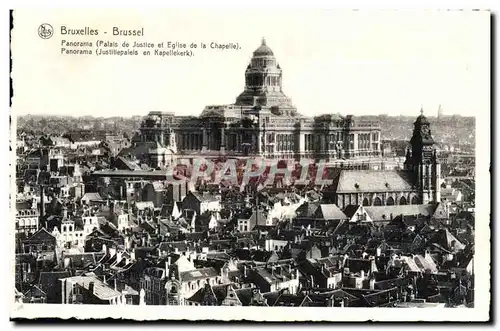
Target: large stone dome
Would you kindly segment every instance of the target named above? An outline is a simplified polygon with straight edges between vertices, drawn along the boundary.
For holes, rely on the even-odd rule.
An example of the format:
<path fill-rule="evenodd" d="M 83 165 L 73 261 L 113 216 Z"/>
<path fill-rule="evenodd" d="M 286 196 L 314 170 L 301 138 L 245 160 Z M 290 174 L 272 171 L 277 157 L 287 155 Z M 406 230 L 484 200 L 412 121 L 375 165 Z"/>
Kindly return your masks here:
<path fill-rule="evenodd" d="M 254 51 L 253 55 L 256 56 L 274 56 L 273 52 L 266 44 L 266 42 L 264 38 L 262 40 L 261 46 L 260 46 Z"/>

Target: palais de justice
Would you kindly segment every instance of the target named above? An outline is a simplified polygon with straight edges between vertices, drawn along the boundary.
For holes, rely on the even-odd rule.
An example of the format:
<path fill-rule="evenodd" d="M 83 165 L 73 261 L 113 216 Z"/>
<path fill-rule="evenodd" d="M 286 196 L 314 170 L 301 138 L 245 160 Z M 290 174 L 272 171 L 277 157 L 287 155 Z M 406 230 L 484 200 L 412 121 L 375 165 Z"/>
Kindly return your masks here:
<path fill-rule="evenodd" d="M 261 45 L 253 52 L 253 56 L 245 72 L 245 89 L 236 99 L 235 103 L 230 105 L 206 106 L 200 117 L 184 116 L 176 116 L 172 113 L 150 112 L 141 124 L 140 134 L 136 139 L 144 143 L 150 143 L 149 153 L 153 166 L 165 166 L 172 154 L 189 155 L 205 154 L 215 156 L 219 155 L 234 156 L 259 156 L 267 158 L 292 159 L 308 158 L 333 160 L 381 156 L 380 130 L 379 122 L 371 121 L 361 121 L 350 115 L 344 117 L 336 114 L 327 114 L 311 118 L 301 115 L 293 105 L 291 99 L 284 94 L 282 87 L 282 70 L 275 57 L 273 52 L 263 39 Z"/>

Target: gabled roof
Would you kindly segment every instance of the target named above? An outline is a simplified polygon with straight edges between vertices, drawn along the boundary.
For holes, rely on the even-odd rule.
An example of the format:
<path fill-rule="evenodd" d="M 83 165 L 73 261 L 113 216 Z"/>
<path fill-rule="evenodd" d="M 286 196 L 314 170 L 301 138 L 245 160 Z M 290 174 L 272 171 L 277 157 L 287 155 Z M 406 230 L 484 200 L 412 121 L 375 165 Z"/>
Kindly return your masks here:
<path fill-rule="evenodd" d="M 191 193 L 198 201 L 203 202 L 212 202 L 219 201 L 216 196 L 215 196 L 212 194 L 207 192 L 203 193 L 197 192 L 191 192 Z"/>
<path fill-rule="evenodd" d="M 446 207 L 444 203 L 440 202 L 437 206 L 433 214 L 433 218 L 447 218 L 449 217 L 447 208 Z"/>
<path fill-rule="evenodd" d="M 72 276 L 71 275 L 69 271 L 54 271 L 52 272 L 40 272 L 39 281 L 38 283 L 42 289 L 49 289 L 55 286 L 60 286 L 60 284 L 57 280 L 65 278 Z"/>
<path fill-rule="evenodd" d="M 258 291 L 256 288 L 253 288 L 250 287 L 246 288 L 236 289 L 234 290 L 236 295 L 244 307 L 245 306 L 249 306 L 252 300 L 253 296 L 253 292 L 257 290 Z"/>
<path fill-rule="evenodd" d="M 392 171 L 356 170 L 342 170 L 340 174 L 336 191 L 337 193 L 358 192 L 383 192 L 406 191 L 414 190 L 409 172 L 399 171 Z"/>
<path fill-rule="evenodd" d="M 313 217 L 320 205 L 318 202 L 305 202 L 296 209 L 296 213 L 297 217 Z"/>
<path fill-rule="evenodd" d="M 37 285 L 33 285 L 30 289 L 23 294 L 25 298 L 26 297 L 46 297 L 47 294 L 38 286 Z"/>
<path fill-rule="evenodd" d="M 83 197 L 81 198 L 82 200 L 95 201 L 103 201 L 103 200 L 99 193 L 95 192 L 87 192 L 89 193 L 85 193 Z"/>
<path fill-rule="evenodd" d="M 438 269 L 435 262 L 430 255 L 426 254 L 427 255 L 418 255 L 414 256 L 414 260 L 416 265 L 423 271 L 429 271 L 432 273 L 437 273 Z"/>
<path fill-rule="evenodd" d="M 456 250 L 463 250 L 465 247 L 454 235 L 450 233 L 448 229 L 441 229 L 436 232 L 436 234 L 429 240 L 428 244 L 436 244 L 451 252 L 455 251 Z"/>
<path fill-rule="evenodd" d="M 189 271 L 181 272 L 180 277 L 182 281 L 190 281 L 198 279 L 202 279 L 211 278 L 218 276 L 219 274 L 213 267 L 209 267 L 207 268 L 202 268 Z"/>
<path fill-rule="evenodd" d="M 35 241 L 37 242 L 41 240 L 56 240 L 56 238 L 44 228 L 41 228 L 31 236 L 25 240 L 23 241 L 26 242 L 30 242 Z"/>
<path fill-rule="evenodd" d="M 364 207 L 366 212 L 369 214 L 373 221 L 387 221 L 391 220 L 391 213 L 393 218 L 399 215 L 417 215 L 428 216 L 433 214 L 436 205 L 430 204 L 426 204 L 424 205 L 403 205 L 381 206 L 368 206 Z"/>
<path fill-rule="evenodd" d="M 344 220 L 348 219 L 348 218 L 337 205 L 333 204 L 321 204 L 319 208 L 317 210 L 314 216 L 317 218 L 327 220 Z"/>
<path fill-rule="evenodd" d="M 110 300 L 121 296 L 122 294 L 107 285 L 94 276 L 76 276 L 70 277 L 65 279 L 78 284 L 87 290 L 89 290 L 90 284 L 93 283 L 94 285 L 94 295 L 101 300 Z"/>
<path fill-rule="evenodd" d="M 140 168 L 137 164 L 133 163 L 126 159 L 122 156 L 118 156 L 111 166 L 112 168 L 116 168 L 122 170 L 130 170 L 128 171 L 140 170 Z"/>
<path fill-rule="evenodd" d="M 344 213 L 348 218 L 352 218 L 361 207 L 360 205 L 348 205 L 348 206 L 344 208 Z"/>

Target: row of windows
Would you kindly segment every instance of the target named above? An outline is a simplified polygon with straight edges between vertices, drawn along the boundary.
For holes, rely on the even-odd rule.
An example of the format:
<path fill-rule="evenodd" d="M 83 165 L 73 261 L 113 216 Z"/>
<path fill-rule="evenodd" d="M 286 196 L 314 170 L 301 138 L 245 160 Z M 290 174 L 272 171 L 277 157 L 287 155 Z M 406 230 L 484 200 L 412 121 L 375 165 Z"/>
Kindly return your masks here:
<path fill-rule="evenodd" d="M 25 218 L 23 219 L 19 219 L 17 223 L 16 221 L 16 225 L 23 227 L 24 226 L 36 226 L 38 223 L 38 219 L 36 218 Z"/>
<path fill-rule="evenodd" d="M 326 135 L 305 134 L 305 151 L 320 150 L 327 150 L 336 149 L 337 146 L 342 147 L 344 138 L 343 133 L 339 132 L 331 134 L 324 136 Z"/>
<path fill-rule="evenodd" d="M 277 142 L 277 151 L 285 151 L 294 150 L 295 146 L 294 136 L 292 134 L 288 134 L 284 135 L 280 134 L 276 136 Z"/>
<path fill-rule="evenodd" d="M 370 133 L 364 133 L 358 135 L 358 149 L 369 149 L 370 147 Z"/>
<path fill-rule="evenodd" d="M 256 58 L 252 59 L 252 65 L 255 66 L 265 67 L 268 66 L 274 66 L 275 62 L 275 59 L 270 58 L 270 59 L 259 58 Z"/>
<path fill-rule="evenodd" d="M 32 210 L 19 210 L 17 216 L 34 216 L 38 214 L 38 210 L 34 209 L 30 209 Z"/>
<path fill-rule="evenodd" d="M 380 197 L 376 197 L 373 201 L 373 205 L 376 206 L 381 206 L 383 205 L 383 201 Z M 395 199 L 392 197 L 388 197 L 386 201 L 386 205 L 395 205 L 396 203 Z M 398 205 L 408 205 L 408 200 L 404 197 L 400 197 Z M 417 196 L 413 196 L 410 202 L 413 205 L 419 204 L 420 202 L 419 198 Z M 363 206 L 369 206 L 371 205 L 368 199 L 369 198 L 364 198 L 363 202 Z"/>
<path fill-rule="evenodd" d="M 203 137 L 202 133 L 198 133 L 196 134 L 183 134 L 180 142 L 181 148 L 182 149 L 192 150 L 201 149 L 202 147 L 203 141 Z"/>

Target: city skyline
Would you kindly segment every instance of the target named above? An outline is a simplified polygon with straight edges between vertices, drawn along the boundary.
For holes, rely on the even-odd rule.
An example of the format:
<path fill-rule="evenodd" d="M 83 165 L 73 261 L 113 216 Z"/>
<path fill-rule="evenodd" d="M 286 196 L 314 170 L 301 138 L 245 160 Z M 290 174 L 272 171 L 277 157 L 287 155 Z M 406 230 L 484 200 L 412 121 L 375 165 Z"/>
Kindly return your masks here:
<path fill-rule="evenodd" d="M 176 29 L 175 35 L 165 37 L 163 32 L 183 24 L 178 11 L 160 11 L 144 20 L 145 14 L 141 12 L 134 14 L 136 23 L 144 27 L 146 36 L 139 40 L 156 42 L 162 40 L 208 42 L 238 42 L 242 49 L 238 51 L 200 51 L 192 58 L 164 58 L 152 57 L 146 62 L 142 56 L 129 58 L 68 56 L 58 53 L 58 40 L 45 41 L 34 35 L 22 35 L 23 40 L 32 40 L 34 51 L 41 52 L 37 59 L 22 53 L 17 54 L 13 67 L 14 92 L 13 107 L 15 115 L 36 114 L 66 115 L 70 106 L 72 115 L 144 116 L 150 111 L 172 112 L 177 115 L 198 116 L 207 105 L 231 104 L 244 85 L 244 72 L 253 51 L 264 36 L 283 70 L 283 90 L 292 100 L 299 113 L 310 116 L 331 113 L 360 115 L 399 114 L 410 116 L 418 113 L 422 104 L 427 115 L 436 115 L 440 104 L 444 114 L 471 115 L 482 109 L 489 109 L 489 61 L 484 61 L 484 54 L 489 54 L 489 20 L 483 20 L 483 13 L 464 15 L 459 12 L 442 12 L 431 15 L 420 12 L 383 12 L 376 15 L 353 11 L 332 12 L 326 11 L 285 12 L 273 20 L 268 13 L 261 16 L 264 23 L 248 31 L 245 27 L 251 24 L 258 12 L 214 12 L 210 15 L 194 15 L 203 29 Z M 50 12 L 51 22 L 56 26 L 62 23 L 63 11 Z M 47 17 L 47 11 L 20 17 L 21 21 L 38 22 L 37 15 Z M 118 24 L 126 18 L 113 13 L 113 24 Z M 102 23 L 110 13 L 104 12 L 99 16 Z M 83 19 L 73 24 L 86 24 Z M 14 35 L 12 42 L 15 47 L 16 39 Z M 90 38 L 79 38 L 83 40 L 97 40 Z M 334 31 L 350 31 L 341 34 Z"/>

